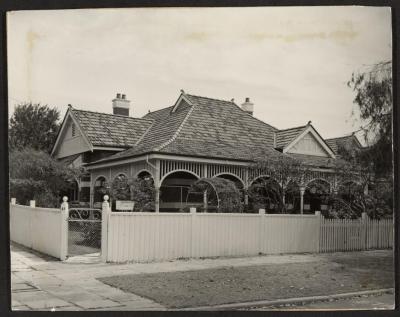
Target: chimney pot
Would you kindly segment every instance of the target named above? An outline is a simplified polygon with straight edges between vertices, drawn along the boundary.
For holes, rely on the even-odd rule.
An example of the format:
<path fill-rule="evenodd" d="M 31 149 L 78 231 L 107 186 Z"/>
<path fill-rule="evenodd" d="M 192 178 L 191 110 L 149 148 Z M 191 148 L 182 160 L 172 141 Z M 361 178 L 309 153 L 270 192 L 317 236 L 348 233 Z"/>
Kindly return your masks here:
<path fill-rule="evenodd" d="M 242 110 L 246 112 L 251 115 L 253 115 L 254 107 L 254 105 L 251 101 L 250 103 L 250 99 L 251 98 L 247 97 L 245 98 L 245 102 L 241 104 L 241 106 Z"/>
<path fill-rule="evenodd" d="M 117 93 L 116 98 L 112 100 L 113 112 L 113 114 L 120 115 L 129 116 L 130 105 L 130 101 L 126 99 L 126 95 L 125 94 Z"/>

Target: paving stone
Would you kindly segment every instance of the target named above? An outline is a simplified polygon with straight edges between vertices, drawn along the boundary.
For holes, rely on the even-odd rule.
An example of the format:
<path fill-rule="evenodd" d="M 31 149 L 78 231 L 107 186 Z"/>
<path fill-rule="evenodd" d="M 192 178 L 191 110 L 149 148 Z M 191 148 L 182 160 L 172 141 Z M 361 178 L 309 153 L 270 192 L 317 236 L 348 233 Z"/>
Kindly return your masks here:
<path fill-rule="evenodd" d="M 22 264 L 12 264 L 12 269 L 13 271 L 17 271 L 23 269 L 31 269 L 28 265 L 24 264 L 20 263 Z"/>
<path fill-rule="evenodd" d="M 91 300 L 86 300 L 76 302 L 74 303 L 83 308 L 88 309 L 106 308 L 120 306 L 121 304 L 117 302 L 106 299 L 102 299 L 104 300 L 99 300 L 95 301 Z"/>
<path fill-rule="evenodd" d="M 18 311 L 22 311 L 31 310 L 31 308 L 25 305 L 21 305 L 21 306 L 12 307 L 12 310 Z"/>
<path fill-rule="evenodd" d="M 33 269 L 29 267 L 24 268 L 14 269 L 12 266 L 11 271 L 12 272 L 29 272 L 33 271 Z"/>
<path fill-rule="evenodd" d="M 17 292 L 16 292 L 12 294 L 12 299 L 14 299 L 20 301 L 21 303 L 25 303 L 27 301 L 41 300 L 44 299 L 51 297 L 51 295 L 43 291 L 37 290 L 33 291 Z"/>
<path fill-rule="evenodd" d="M 165 307 L 161 305 L 150 300 L 142 299 L 143 300 L 133 301 L 123 302 L 126 308 L 126 310 L 136 310 L 149 309 L 153 310 L 164 309 Z"/>
<path fill-rule="evenodd" d="M 12 299 L 12 307 L 17 306 L 21 306 L 24 305 L 20 302 L 14 299 Z"/>
<path fill-rule="evenodd" d="M 71 291 L 73 292 L 63 293 L 56 293 L 58 297 L 73 303 L 75 303 L 83 301 L 97 301 L 105 299 L 97 294 L 93 294 L 85 292 L 75 292 Z"/>
<path fill-rule="evenodd" d="M 24 291 L 29 290 L 33 290 L 38 288 L 34 287 L 33 286 L 26 283 L 12 283 L 11 290 L 12 288 L 12 292 Z"/>
<path fill-rule="evenodd" d="M 122 303 L 124 302 L 137 301 L 143 300 L 143 298 L 137 295 L 130 293 L 118 292 L 112 293 L 114 292 L 103 292 L 105 293 L 101 294 L 102 296 L 112 300 L 115 301 Z"/>
<path fill-rule="evenodd" d="M 40 300 L 30 301 L 26 301 L 25 304 L 33 309 L 38 309 L 49 310 L 52 308 L 66 306 L 71 306 L 71 303 L 62 300 L 57 298 L 48 298 L 50 299 Z"/>
<path fill-rule="evenodd" d="M 164 307 L 153 306 L 143 307 L 130 307 L 123 305 L 125 306 L 121 306 L 110 308 L 102 308 L 92 309 L 90 310 L 99 311 L 163 311 L 168 310 Z"/>
<path fill-rule="evenodd" d="M 46 288 L 52 286 L 59 286 L 63 284 L 63 280 L 56 278 L 51 278 L 45 277 L 47 278 L 38 278 L 32 279 L 32 284 L 37 285 L 42 288 L 44 287 Z"/>
<path fill-rule="evenodd" d="M 54 311 L 82 311 L 85 309 L 72 305 L 70 306 L 66 306 L 58 307 L 54 308 Z"/>

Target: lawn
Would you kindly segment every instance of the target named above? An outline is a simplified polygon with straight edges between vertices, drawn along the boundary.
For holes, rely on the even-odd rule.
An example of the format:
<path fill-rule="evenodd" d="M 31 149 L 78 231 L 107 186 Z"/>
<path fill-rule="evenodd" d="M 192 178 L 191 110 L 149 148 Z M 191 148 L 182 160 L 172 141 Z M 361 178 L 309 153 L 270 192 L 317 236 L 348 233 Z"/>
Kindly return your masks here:
<path fill-rule="evenodd" d="M 346 253 L 340 253 L 333 255 L 321 255 L 318 261 L 306 263 L 275 264 L 239 267 L 226 267 L 211 269 L 150 274 L 138 274 L 106 277 L 98 279 L 102 282 L 125 291 L 149 298 L 170 308 L 178 308 L 204 306 L 248 301 L 269 300 L 318 295 L 326 295 L 356 291 L 394 287 L 394 274 L 393 257 L 391 252 L 381 253 L 377 256 L 367 252 Z"/>

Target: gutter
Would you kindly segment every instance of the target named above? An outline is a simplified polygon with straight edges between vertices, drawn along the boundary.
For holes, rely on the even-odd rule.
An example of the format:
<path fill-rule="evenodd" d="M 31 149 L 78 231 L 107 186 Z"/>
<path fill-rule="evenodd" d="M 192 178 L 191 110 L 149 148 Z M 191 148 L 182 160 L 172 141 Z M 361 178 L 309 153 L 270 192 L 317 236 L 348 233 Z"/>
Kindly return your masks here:
<path fill-rule="evenodd" d="M 331 301 L 336 300 L 356 297 L 361 296 L 368 296 L 386 294 L 394 294 L 394 288 L 387 288 L 385 289 L 379 289 L 363 291 L 358 291 L 328 295 L 303 297 L 283 299 L 271 300 L 266 300 L 246 302 L 225 304 L 216 305 L 210 306 L 190 307 L 178 309 L 174 309 L 177 311 L 208 311 L 215 310 L 213 311 L 224 310 L 238 310 L 247 308 L 252 309 L 259 307 L 267 308 L 271 306 L 294 305 L 301 305 L 309 303 L 325 301 Z"/>

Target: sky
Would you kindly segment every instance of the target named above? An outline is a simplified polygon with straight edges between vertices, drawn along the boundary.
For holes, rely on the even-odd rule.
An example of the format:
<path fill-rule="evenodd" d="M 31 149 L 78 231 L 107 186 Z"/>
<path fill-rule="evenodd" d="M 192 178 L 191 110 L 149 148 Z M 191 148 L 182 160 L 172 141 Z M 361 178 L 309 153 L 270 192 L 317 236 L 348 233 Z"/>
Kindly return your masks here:
<path fill-rule="evenodd" d="M 117 93 L 124 93 L 131 102 L 131 116 L 140 117 L 151 111 L 173 105 L 183 89 L 186 93 L 220 99 L 233 100 L 239 105 L 248 97 L 254 104 L 254 116 L 280 129 L 303 125 L 310 121 L 324 138 L 346 135 L 359 128 L 360 123 L 351 112 L 357 107 L 353 104 L 354 92 L 346 85 L 352 74 L 378 62 L 392 59 L 391 8 L 352 6 L 348 7 L 264 7 L 242 8 L 144 8 L 26 11 L 11 12 L 7 15 L 9 112 L 10 117 L 16 104 L 26 102 L 46 104 L 58 108 L 63 116 L 69 103 L 78 109 L 112 113 L 112 100 Z"/>

